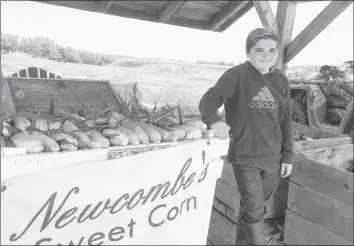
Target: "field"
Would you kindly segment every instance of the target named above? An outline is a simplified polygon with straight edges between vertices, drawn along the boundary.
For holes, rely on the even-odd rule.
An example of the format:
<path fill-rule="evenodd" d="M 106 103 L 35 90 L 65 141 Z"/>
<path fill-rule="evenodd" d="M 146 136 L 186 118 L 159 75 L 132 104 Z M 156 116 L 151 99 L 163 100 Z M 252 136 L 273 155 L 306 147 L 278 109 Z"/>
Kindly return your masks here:
<path fill-rule="evenodd" d="M 213 86 L 217 80 L 230 66 L 191 63 L 180 61 L 155 60 L 151 59 L 121 57 L 112 64 L 101 66 L 57 62 L 45 59 L 33 58 L 27 54 L 19 53 L 1 54 L 1 67 L 4 75 L 9 76 L 17 72 L 22 69 L 32 66 L 43 68 L 64 78 L 91 79 L 102 79 L 109 80 L 112 84 L 123 83 L 133 83 L 138 82 L 138 87 L 142 94 L 142 104 L 151 107 L 156 102 L 158 106 L 163 106 L 166 102 L 171 105 L 180 103 L 185 113 L 194 113 L 198 112 L 198 104 L 201 97 L 209 87 Z M 287 74 L 289 78 L 302 78 L 315 77 L 320 67 L 310 66 L 303 67 L 289 67 Z"/>

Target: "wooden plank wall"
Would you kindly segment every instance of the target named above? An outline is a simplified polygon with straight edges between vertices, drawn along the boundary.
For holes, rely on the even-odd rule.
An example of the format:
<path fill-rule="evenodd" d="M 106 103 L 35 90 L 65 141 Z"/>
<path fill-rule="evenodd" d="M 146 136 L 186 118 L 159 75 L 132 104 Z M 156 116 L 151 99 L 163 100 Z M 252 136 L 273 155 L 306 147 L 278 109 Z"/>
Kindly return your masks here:
<path fill-rule="evenodd" d="M 353 174 L 344 170 L 318 162 L 302 156 L 296 156 L 290 181 L 287 206 L 284 236 L 284 242 L 289 245 L 353 245 Z"/>

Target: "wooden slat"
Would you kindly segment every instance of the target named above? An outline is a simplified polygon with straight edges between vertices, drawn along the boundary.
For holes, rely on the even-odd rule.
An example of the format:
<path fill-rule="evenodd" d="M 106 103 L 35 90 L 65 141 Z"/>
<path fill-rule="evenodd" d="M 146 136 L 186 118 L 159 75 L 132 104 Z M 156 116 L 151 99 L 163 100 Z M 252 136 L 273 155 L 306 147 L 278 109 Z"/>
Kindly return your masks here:
<path fill-rule="evenodd" d="M 200 5 L 207 6 L 212 8 L 216 8 L 220 10 L 221 9 L 227 5 L 228 3 L 228 1 L 224 1 L 226 0 L 222 1 L 189 1 L 187 2 L 192 2 L 196 3 Z"/>
<path fill-rule="evenodd" d="M 278 36 L 279 40 L 278 45 L 278 59 L 275 65 L 278 69 L 281 69 L 284 73 L 285 71 L 285 67 L 283 63 L 284 53 L 284 48 L 290 43 L 292 36 L 296 10 L 296 4 L 292 2 L 288 1 L 278 1 L 276 17 L 276 21 L 278 26 Z"/>
<path fill-rule="evenodd" d="M 226 217 L 236 223 L 237 223 L 238 219 L 238 214 L 239 210 L 238 207 L 235 211 L 227 206 L 218 199 L 214 197 L 213 204 L 213 208 L 214 208 L 224 215 Z"/>
<path fill-rule="evenodd" d="M 345 145 L 334 147 L 315 150 L 302 152 L 301 154 L 305 156 L 310 159 L 325 165 L 334 167 L 339 169 L 346 170 L 348 169 L 353 159 L 353 144 L 348 144 L 346 145 Z"/>
<path fill-rule="evenodd" d="M 349 103 L 346 108 L 346 113 L 341 122 L 339 127 L 338 128 L 337 132 L 341 134 L 344 133 L 348 133 L 351 126 L 352 126 L 353 122 L 353 101 L 354 99 L 352 99 Z"/>
<path fill-rule="evenodd" d="M 271 29 L 278 33 L 278 27 L 277 22 L 274 15 L 271 7 L 268 1 L 253 1 L 255 8 L 263 26 Z"/>
<path fill-rule="evenodd" d="M 353 241 L 353 206 L 348 205 L 313 191 L 305 187 L 303 187 L 291 182 L 289 186 L 288 203 L 288 209 L 294 212 L 324 228 L 329 230 L 352 241 Z"/>
<path fill-rule="evenodd" d="M 299 215 L 287 209 L 286 214 L 285 228 L 284 235 L 284 241 L 286 245 L 353 245 L 353 242 L 330 231 L 322 227 Z"/>
<path fill-rule="evenodd" d="M 228 28 L 245 14 L 254 7 L 253 2 L 251 1 L 247 1 L 247 3 L 238 11 L 226 21 L 217 29 L 215 31 L 219 32 L 223 32 L 224 31 Z"/>
<path fill-rule="evenodd" d="M 219 179 L 218 179 L 216 184 L 215 191 L 215 198 L 219 199 L 219 200 L 230 208 L 234 210 L 234 211 L 238 209 L 239 207 L 240 199 L 240 195 L 237 189 L 227 184 L 223 181 Z"/>
<path fill-rule="evenodd" d="M 137 10 L 147 12 L 157 13 L 169 2 L 167 1 L 133 1 L 129 0 L 131 1 L 114 1 L 113 6 L 117 7 L 118 6 L 119 6 L 133 10 Z"/>
<path fill-rule="evenodd" d="M 155 12 L 144 11 L 142 10 L 134 9 L 119 5 L 117 5 L 117 3 L 122 4 L 120 1 L 116 1 L 118 2 L 114 4 L 108 9 L 107 14 L 124 17 L 138 19 L 142 20 L 155 22 L 159 22 L 158 17 Z"/>
<path fill-rule="evenodd" d="M 186 1 L 182 8 L 181 8 L 172 16 L 175 17 L 181 17 L 189 19 L 194 20 L 204 21 L 209 23 L 211 18 L 220 11 L 221 8 L 214 7 L 200 2 L 190 1 Z"/>
<path fill-rule="evenodd" d="M 169 1 L 165 8 L 164 9 L 159 15 L 159 22 L 164 23 L 168 22 L 168 21 L 174 13 L 180 9 L 186 1 Z"/>
<path fill-rule="evenodd" d="M 351 1 L 332 1 L 311 23 L 290 42 L 285 49 L 284 63 L 288 63 L 305 47 L 323 30 L 341 13 L 353 2 Z"/>
<path fill-rule="evenodd" d="M 95 12 L 97 11 L 97 7 L 95 3 L 96 2 L 90 1 L 36 1 L 39 2 L 55 5 L 59 6 L 66 7 L 83 10 L 88 11 Z"/>
<path fill-rule="evenodd" d="M 302 156 L 295 155 L 293 165 L 290 181 L 330 197 L 349 205 L 353 206 L 353 174 L 339 169 L 316 162 Z"/>
<path fill-rule="evenodd" d="M 248 2 L 249 1 L 231 1 L 231 3 L 224 8 L 221 12 L 214 17 L 212 19 L 211 24 L 209 29 L 213 31 L 217 30 L 220 26 L 224 23 L 236 13 L 244 7 Z"/>
<path fill-rule="evenodd" d="M 323 130 L 320 129 L 315 127 L 308 126 L 293 122 L 292 127 L 293 125 L 293 130 L 300 131 L 298 132 L 303 133 L 308 136 L 314 139 L 318 140 L 322 139 L 335 138 L 345 137 L 345 135 L 343 135 L 336 133 Z"/>
<path fill-rule="evenodd" d="M 237 185 L 234 173 L 233 168 L 231 163 L 227 162 L 227 158 L 228 157 L 224 156 L 220 158 L 224 160 L 224 162 L 223 169 L 221 178 L 220 179 L 232 187 L 233 187 L 236 189 L 237 189 Z"/>
<path fill-rule="evenodd" d="M 213 208 L 212 210 L 210 224 L 209 223 L 208 240 L 209 242 L 214 245 L 235 245 L 236 235 L 236 230 L 235 223 L 234 223 L 219 212 L 215 209 Z"/>
<path fill-rule="evenodd" d="M 350 143 L 350 138 L 348 137 L 341 137 L 339 138 L 335 138 L 321 139 L 302 141 L 294 141 L 293 145 L 294 151 L 295 152 L 299 153 L 305 151 L 309 151 L 324 148 L 330 148 L 334 146 L 338 146 L 345 145 Z"/>
<path fill-rule="evenodd" d="M 103 14 L 107 13 L 107 12 L 112 5 L 114 1 L 95 1 L 95 2 L 97 5 L 97 9 L 96 11 L 101 13 L 105 13 Z"/>

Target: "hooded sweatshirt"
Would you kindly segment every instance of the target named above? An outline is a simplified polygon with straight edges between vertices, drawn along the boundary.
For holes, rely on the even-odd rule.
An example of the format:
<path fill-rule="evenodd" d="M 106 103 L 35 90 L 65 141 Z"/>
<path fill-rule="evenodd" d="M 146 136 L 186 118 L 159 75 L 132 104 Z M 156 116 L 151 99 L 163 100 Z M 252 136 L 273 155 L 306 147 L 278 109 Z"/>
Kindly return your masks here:
<path fill-rule="evenodd" d="M 226 122 L 230 127 L 230 143 L 228 155 L 228 161 L 233 162 L 235 156 L 260 157 L 273 156 L 281 154 L 281 162 L 292 164 L 293 145 L 292 130 L 292 119 L 290 95 L 290 83 L 286 76 L 276 69 L 266 74 L 261 74 L 248 60 L 246 62 L 237 66 L 230 68 L 220 77 L 215 86 L 211 87 L 202 97 L 199 105 L 199 109 L 201 113 L 202 120 L 210 129 L 210 125 L 220 120 L 217 114 L 217 109 L 224 105 L 226 117 Z"/>

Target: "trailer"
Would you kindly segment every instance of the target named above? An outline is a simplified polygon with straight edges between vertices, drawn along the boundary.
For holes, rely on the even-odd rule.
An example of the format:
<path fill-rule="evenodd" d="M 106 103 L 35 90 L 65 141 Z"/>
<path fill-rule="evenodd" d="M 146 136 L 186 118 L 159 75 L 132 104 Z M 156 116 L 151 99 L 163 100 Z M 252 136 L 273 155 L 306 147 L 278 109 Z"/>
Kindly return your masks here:
<path fill-rule="evenodd" d="M 193 244 L 197 245 L 210 244 L 223 244 L 234 245 L 238 200 L 234 178 L 230 174 L 230 164 L 225 161 L 225 153 L 229 142 L 216 139 L 201 139 L 194 141 L 180 141 L 174 144 L 168 143 L 142 145 L 126 148 L 111 147 L 104 149 L 81 150 L 72 152 L 47 153 L 24 155 L 22 150 L 2 150 L 1 165 L 2 244 L 12 245 L 21 244 L 91 244 L 95 243 L 112 244 Z M 341 13 L 350 5 L 353 1 L 333 1 L 301 32 L 292 41 L 292 32 L 297 4 L 305 4 L 310 1 L 279 1 L 275 16 L 268 1 L 37 1 L 42 3 L 124 17 L 209 31 L 222 32 L 254 7 L 258 14 L 263 25 L 276 31 L 279 36 L 279 56 L 276 66 L 284 71 L 288 63 Z M 303 176 L 297 170 L 306 170 L 298 167 L 296 161 L 295 174 L 283 182 L 286 188 L 290 182 L 289 194 L 285 188 L 280 193 L 280 202 L 276 199 L 267 206 L 267 218 L 276 218 L 286 210 L 285 223 L 285 243 L 298 244 L 301 231 L 293 229 L 300 223 L 316 224 L 325 233 L 339 234 L 345 239 L 317 241 L 309 236 L 302 238 L 301 243 L 345 244 L 353 238 L 345 226 L 352 223 L 352 214 L 346 213 L 352 204 L 344 203 L 349 206 L 341 207 L 342 218 L 346 218 L 340 232 L 327 221 L 313 221 L 306 211 L 301 210 L 304 206 L 295 207 L 299 192 L 293 184 L 299 184 L 295 179 Z M 307 169 L 315 166 L 311 160 L 319 147 L 329 148 L 338 145 L 349 144 L 350 139 L 345 136 L 315 129 L 298 126 L 302 130 L 329 140 L 302 141 L 296 145 L 297 152 L 311 157 L 301 159 Z M 320 172 L 307 172 L 308 175 L 316 173 L 318 182 L 330 181 L 326 187 L 330 187 L 338 177 L 346 176 L 345 188 L 347 193 L 342 197 L 353 195 L 352 175 L 343 170 L 335 171 L 327 166 Z M 3 107 L 11 98 L 2 98 L 2 110 L 17 110 L 10 102 L 7 107 Z M 7 80 L 1 73 L 1 88 L 2 96 L 4 89 L 10 90 Z M 340 126 L 345 126 L 352 112 L 348 112 L 347 116 Z M 318 201 L 324 201 L 328 195 L 320 186 L 325 197 L 320 197 Z M 74 83 L 69 80 L 56 78 L 57 81 Z M 309 201 L 313 210 L 318 203 Z M 328 170 L 332 172 L 332 179 L 327 178 Z M 335 189 L 329 188 L 333 194 L 337 194 Z M 111 84 L 106 81 L 108 91 Z M 295 202 L 288 204 L 291 197 Z M 316 188 L 305 186 L 317 192 Z M 336 199 L 343 202 L 342 198 L 333 197 Z M 331 200 L 331 204 L 335 204 L 337 200 Z M 113 92 L 112 101 L 117 95 Z M 323 165 L 317 161 L 317 166 Z M 270 230 L 275 228 L 269 225 Z"/>

